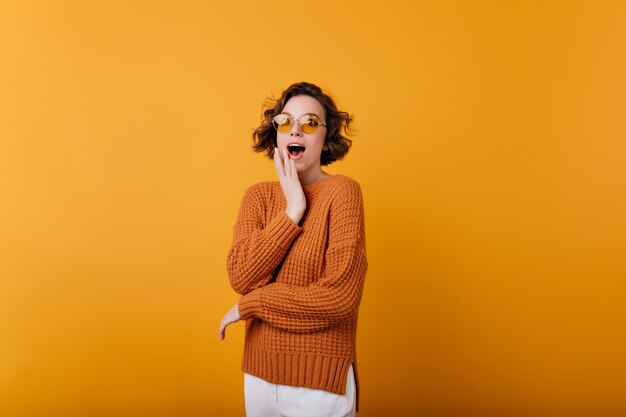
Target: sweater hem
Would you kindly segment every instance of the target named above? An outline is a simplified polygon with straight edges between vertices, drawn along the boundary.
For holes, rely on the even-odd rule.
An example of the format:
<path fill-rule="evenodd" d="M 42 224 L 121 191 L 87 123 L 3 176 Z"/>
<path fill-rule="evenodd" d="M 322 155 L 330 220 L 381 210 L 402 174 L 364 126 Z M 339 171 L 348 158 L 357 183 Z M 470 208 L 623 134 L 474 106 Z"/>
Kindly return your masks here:
<path fill-rule="evenodd" d="M 350 365 L 354 362 L 352 358 L 320 355 L 303 354 L 280 352 L 272 352 L 245 345 L 241 368 L 243 372 L 259 377 L 271 383 L 284 385 L 297 386 L 328 391 L 340 395 L 346 395 L 346 384 Z M 354 385 L 358 388 L 358 380 Z M 355 371 L 355 380 L 358 378 Z"/>

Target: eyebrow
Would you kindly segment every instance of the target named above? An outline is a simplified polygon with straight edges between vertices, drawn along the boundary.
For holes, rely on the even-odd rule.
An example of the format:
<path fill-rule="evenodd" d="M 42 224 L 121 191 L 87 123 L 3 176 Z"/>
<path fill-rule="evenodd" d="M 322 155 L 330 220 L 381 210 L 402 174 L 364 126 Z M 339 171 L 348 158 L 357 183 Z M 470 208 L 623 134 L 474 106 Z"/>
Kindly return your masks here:
<path fill-rule="evenodd" d="M 301 117 L 307 115 L 313 115 L 321 119 L 322 118 L 318 115 L 314 113 L 306 113 L 300 116 Z M 291 116 L 294 116 L 290 113 L 285 111 L 282 112 L 288 114 Z"/>

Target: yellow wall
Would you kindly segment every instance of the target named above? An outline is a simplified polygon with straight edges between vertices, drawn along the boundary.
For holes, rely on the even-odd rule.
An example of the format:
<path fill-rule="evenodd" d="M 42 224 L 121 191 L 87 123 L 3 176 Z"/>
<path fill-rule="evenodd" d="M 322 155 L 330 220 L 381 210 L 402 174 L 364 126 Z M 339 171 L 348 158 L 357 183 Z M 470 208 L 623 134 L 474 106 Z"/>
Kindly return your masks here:
<path fill-rule="evenodd" d="M 360 316 L 358 353 L 362 392 L 360 416 L 465 416 L 624 415 L 626 260 L 626 105 L 625 3 L 493 1 L 277 2 L 125 2 L 3 1 L 0 7 L 0 415 L 4 417 L 91 416 L 243 416 L 242 323 L 230 326 L 225 341 L 218 341 L 219 319 L 239 299 L 227 281 L 225 261 L 242 192 L 253 182 L 275 179 L 272 161 L 252 152 L 250 133 L 259 120 L 263 99 L 298 81 L 315 82 L 332 93 L 341 109 L 354 114 L 359 133 L 347 158 L 327 168 L 329 172 L 349 175 L 361 182 L 365 203 L 369 268 Z"/>

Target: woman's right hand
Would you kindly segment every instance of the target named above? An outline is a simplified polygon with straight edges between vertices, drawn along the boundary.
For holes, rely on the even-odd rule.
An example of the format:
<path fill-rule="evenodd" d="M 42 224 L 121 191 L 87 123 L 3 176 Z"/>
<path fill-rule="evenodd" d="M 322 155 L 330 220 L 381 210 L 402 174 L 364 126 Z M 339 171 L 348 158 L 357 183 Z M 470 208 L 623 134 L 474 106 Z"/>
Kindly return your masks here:
<path fill-rule="evenodd" d="M 302 217 L 306 208 L 306 198 L 298 176 L 294 161 L 290 159 L 289 155 L 286 149 L 279 149 L 277 146 L 274 150 L 274 160 L 281 187 L 283 191 L 286 201 L 286 213 L 297 225 Z"/>

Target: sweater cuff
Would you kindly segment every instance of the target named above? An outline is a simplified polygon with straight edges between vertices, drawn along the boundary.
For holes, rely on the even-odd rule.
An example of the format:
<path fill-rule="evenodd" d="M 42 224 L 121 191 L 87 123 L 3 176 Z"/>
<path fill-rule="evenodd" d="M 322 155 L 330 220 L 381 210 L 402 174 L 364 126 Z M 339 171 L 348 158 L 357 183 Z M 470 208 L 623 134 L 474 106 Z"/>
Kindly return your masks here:
<path fill-rule="evenodd" d="M 299 226 L 287 215 L 285 211 L 280 211 L 276 217 L 267 225 L 266 230 L 272 240 L 273 240 L 281 247 L 285 249 L 289 247 L 289 246 L 297 236 L 303 229 Z"/>
<path fill-rule="evenodd" d="M 261 310 L 261 300 L 260 302 L 261 287 L 248 293 L 242 296 L 240 299 L 238 306 L 240 317 L 243 321 L 259 314 Z"/>

